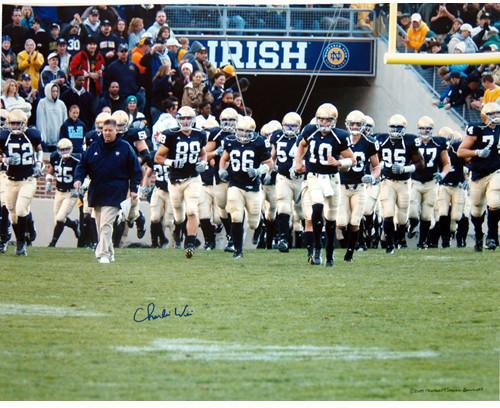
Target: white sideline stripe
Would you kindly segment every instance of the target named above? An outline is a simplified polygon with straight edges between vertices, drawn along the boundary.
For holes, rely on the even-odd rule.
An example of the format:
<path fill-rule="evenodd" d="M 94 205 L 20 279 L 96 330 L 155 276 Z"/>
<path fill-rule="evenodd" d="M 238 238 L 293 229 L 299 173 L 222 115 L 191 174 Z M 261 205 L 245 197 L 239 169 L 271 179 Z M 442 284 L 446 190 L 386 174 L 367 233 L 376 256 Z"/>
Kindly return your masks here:
<path fill-rule="evenodd" d="M 438 354 L 432 351 L 418 351 L 396 352 L 373 347 L 365 348 L 357 348 L 346 346 L 333 346 L 335 347 L 302 345 L 294 346 L 279 346 L 249 345 L 192 339 L 160 339 L 153 340 L 149 346 L 117 346 L 115 350 L 126 353 L 139 354 L 153 352 L 167 352 L 167 357 L 172 360 L 224 360 L 243 361 L 247 360 L 262 361 L 296 360 L 301 359 L 326 360 L 375 360 L 421 358 L 436 358 Z"/>
<path fill-rule="evenodd" d="M 105 316 L 105 314 L 91 311 L 78 310 L 77 308 L 67 307 L 59 307 L 46 305 L 32 304 L 0 304 L 0 316 L 13 315 L 51 316 L 56 317 L 98 317 Z"/>

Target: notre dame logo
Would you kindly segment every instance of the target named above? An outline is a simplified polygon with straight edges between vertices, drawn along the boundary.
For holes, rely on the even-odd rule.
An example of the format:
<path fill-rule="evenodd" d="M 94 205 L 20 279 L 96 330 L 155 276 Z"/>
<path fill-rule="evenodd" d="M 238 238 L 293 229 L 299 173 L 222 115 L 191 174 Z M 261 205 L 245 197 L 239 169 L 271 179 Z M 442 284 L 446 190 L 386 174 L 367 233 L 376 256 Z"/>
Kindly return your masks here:
<path fill-rule="evenodd" d="M 345 67 L 349 61 L 349 52 L 347 48 L 344 44 L 340 43 L 330 43 L 325 49 L 323 53 L 323 58 L 324 64 L 328 67 L 333 70 L 337 70 L 341 69 Z"/>

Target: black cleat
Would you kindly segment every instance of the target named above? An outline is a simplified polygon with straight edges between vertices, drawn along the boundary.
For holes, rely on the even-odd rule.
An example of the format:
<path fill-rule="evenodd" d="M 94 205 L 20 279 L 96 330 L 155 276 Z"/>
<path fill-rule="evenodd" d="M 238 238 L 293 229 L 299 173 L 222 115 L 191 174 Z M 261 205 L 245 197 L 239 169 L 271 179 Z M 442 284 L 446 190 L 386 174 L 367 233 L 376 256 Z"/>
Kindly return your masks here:
<path fill-rule="evenodd" d="M 137 237 L 140 239 L 142 239 L 146 233 L 145 224 L 146 221 L 144 216 L 140 210 L 139 212 L 139 216 L 135 221 L 135 222 L 137 229 Z"/>
<path fill-rule="evenodd" d="M 239 259 L 243 257 L 243 251 L 236 251 L 236 249 L 233 253 L 233 259 Z"/>
<path fill-rule="evenodd" d="M 189 244 L 185 249 L 185 257 L 189 259 L 193 257 L 195 251 L 195 247 L 191 244 Z"/>
<path fill-rule="evenodd" d="M 344 261 L 348 262 L 352 262 L 353 258 L 353 253 L 355 252 L 351 249 L 348 249 L 345 254 L 344 259 Z"/>
<path fill-rule="evenodd" d="M 79 220 L 75 220 L 74 225 L 74 227 L 72 228 L 76 238 L 79 239 L 81 235 L 80 223 Z"/>
<path fill-rule="evenodd" d="M 386 246 L 385 250 L 386 252 L 386 254 L 391 254 L 391 255 L 395 253 L 395 251 L 394 246 Z"/>
<path fill-rule="evenodd" d="M 332 260 L 326 260 L 325 263 L 325 267 L 329 268 L 327 267 L 329 267 L 333 268 L 334 266 L 334 259 L 330 259 Z"/>
<path fill-rule="evenodd" d="M 49 248 L 52 247 L 56 247 L 56 242 L 52 241 L 51 241 L 48 246 Z"/>
<path fill-rule="evenodd" d="M 18 242 L 17 244 L 16 255 L 19 256 L 27 256 L 27 248 L 26 250 L 27 245 L 26 242 Z"/>
<path fill-rule="evenodd" d="M 313 255 L 311 264 L 314 265 L 321 265 L 322 261 L 321 254 L 321 249 L 315 249 L 314 251 L 314 255 Z"/>
<path fill-rule="evenodd" d="M 427 245 L 422 243 L 418 243 L 417 246 L 417 250 L 427 250 L 428 248 L 428 246 Z"/>
<path fill-rule="evenodd" d="M 235 250 L 234 243 L 230 236 L 227 236 L 227 240 L 228 240 L 227 244 L 224 249 L 224 252 L 228 252 L 233 253 Z"/>
<path fill-rule="evenodd" d="M 8 242 L 0 242 L 0 254 L 5 254 L 7 252 Z"/>
<path fill-rule="evenodd" d="M 278 250 L 283 253 L 285 253 L 289 252 L 289 250 L 288 241 L 285 239 L 280 239 L 278 243 Z"/>
<path fill-rule="evenodd" d="M 483 250 L 483 239 L 476 239 L 474 247 L 474 250 L 477 252 L 482 252 Z"/>
<path fill-rule="evenodd" d="M 495 240 L 490 238 L 486 240 L 486 248 L 489 250 L 495 250 L 497 246 Z"/>
<path fill-rule="evenodd" d="M 215 243 L 216 242 L 206 242 L 204 245 L 204 250 L 206 251 L 210 251 L 214 250 L 216 246 Z"/>
<path fill-rule="evenodd" d="M 448 241 L 443 241 L 442 244 L 442 248 L 450 248 L 450 242 Z"/>

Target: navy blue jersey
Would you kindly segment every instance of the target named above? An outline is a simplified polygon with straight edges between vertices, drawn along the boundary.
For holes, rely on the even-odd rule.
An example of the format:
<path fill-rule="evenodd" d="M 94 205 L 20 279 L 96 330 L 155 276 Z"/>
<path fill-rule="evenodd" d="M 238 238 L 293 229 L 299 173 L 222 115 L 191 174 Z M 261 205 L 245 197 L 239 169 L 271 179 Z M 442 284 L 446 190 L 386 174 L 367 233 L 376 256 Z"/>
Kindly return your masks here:
<path fill-rule="evenodd" d="M 444 179 L 441 184 L 451 186 L 456 186 L 460 183 L 464 182 L 465 178 L 464 169 L 465 163 L 464 159 L 458 157 L 457 154 L 458 148 L 462 142 L 457 141 L 449 145 L 448 150 L 448 154 L 450 158 L 451 167 L 450 171 Z"/>
<path fill-rule="evenodd" d="M 242 143 L 234 139 L 226 139 L 224 143 L 224 149 L 230 155 L 228 171 L 229 175 L 229 186 L 235 186 L 247 191 L 259 191 L 261 183 L 260 176 L 253 179 L 250 178 L 246 170 L 250 168 L 259 168 L 260 164 L 271 157 L 271 147 L 269 141 L 261 136 L 248 143 Z"/>
<path fill-rule="evenodd" d="M 168 192 L 168 166 L 155 163 L 147 161 L 147 166 L 151 168 L 155 173 L 155 186 L 160 189 L 164 191 Z M 156 150 L 153 154 L 153 158 L 156 154 Z"/>
<path fill-rule="evenodd" d="M 119 135 L 127 142 L 128 142 L 136 154 L 138 154 L 139 153 L 135 145 L 135 142 L 139 141 L 146 140 L 150 137 L 148 129 L 129 128 L 125 134 L 121 133 Z"/>
<path fill-rule="evenodd" d="M 82 39 L 80 35 L 72 35 L 70 34 L 65 37 L 66 38 L 67 46 L 67 51 L 72 57 L 82 50 L 82 43 Z"/>
<path fill-rule="evenodd" d="M 84 134 L 86 133 L 85 128 L 85 124 L 82 120 L 78 119 L 74 121 L 68 118 L 61 127 L 60 134 L 60 139 L 65 138 L 69 139 L 73 145 L 73 152 L 77 154 L 83 153 Z"/>
<path fill-rule="evenodd" d="M 315 125 L 307 125 L 302 132 L 302 138 L 308 145 L 307 155 L 305 156 L 306 166 L 306 171 L 319 174 L 334 174 L 338 172 L 338 168 L 328 164 L 328 157 L 332 156 L 337 160 L 342 152 L 349 148 L 348 141 L 348 133 L 344 130 L 335 128 L 324 136 Z"/>
<path fill-rule="evenodd" d="M 33 168 L 35 164 L 35 153 L 38 147 L 41 143 L 41 134 L 36 128 L 30 127 L 23 133 L 19 135 L 15 135 L 6 130 L 2 131 L 0 135 L 0 150 L 8 157 L 19 155 L 21 160 L 19 165 L 9 165 L 7 171 L 7 176 L 13 180 L 21 180 L 33 176 Z"/>
<path fill-rule="evenodd" d="M 74 177 L 76 168 L 80 160 L 72 156 L 68 158 L 63 159 L 59 153 L 56 151 L 51 154 L 50 159 L 50 163 L 54 169 L 54 176 L 56 180 L 56 186 L 57 190 L 65 192 L 69 191 L 73 189 Z"/>
<path fill-rule="evenodd" d="M 234 133 L 224 131 L 218 127 L 215 128 L 207 129 L 208 133 L 208 142 L 215 142 L 216 150 L 220 145 L 224 146 L 224 142 L 228 137 L 234 139 Z M 215 183 L 217 184 L 221 183 L 221 181 L 218 174 L 220 157 L 215 157 L 214 159 L 213 174 L 215 178 Z M 203 179 L 203 173 L 202 176 Z"/>
<path fill-rule="evenodd" d="M 199 156 L 202 148 L 207 144 L 207 136 L 206 132 L 199 130 L 192 130 L 190 135 L 186 136 L 182 131 L 168 130 L 160 134 L 158 141 L 168 148 L 168 153 L 167 158 L 183 162 L 183 167 L 179 168 L 170 168 L 169 173 L 169 179 L 173 182 L 180 180 L 197 176 L 196 164 L 199 160 Z"/>
<path fill-rule="evenodd" d="M 290 170 L 293 166 L 297 150 L 297 137 L 288 137 L 284 134 L 282 130 L 277 130 L 271 135 L 270 142 L 272 146 L 274 146 L 276 154 L 276 165 L 278 174 L 290 178 Z"/>
<path fill-rule="evenodd" d="M 362 178 L 366 173 L 370 174 L 370 157 L 378 153 L 379 149 L 379 145 L 378 141 L 361 136 L 357 143 L 353 144 L 350 136 L 349 141 L 350 147 L 356 159 L 356 165 L 352 166 L 347 172 L 340 172 L 340 176 L 341 184 L 360 184 Z"/>
<path fill-rule="evenodd" d="M 441 152 L 447 150 L 446 138 L 433 137 L 427 144 L 423 143 L 420 138 L 415 138 L 415 144 L 424 160 L 424 168 L 420 170 L 418 169 L 412 174 L 411 178 L 423 183 L 433 180 L 434 173 L 438 172 L 442 167 L 441 156 L 440 158 Z"/>
<path fill-rule="evenodd" d="M 497 126 L 493 129 L 483 125 L 479 125 L 477 126 L 469 126 L 467 129 L 467 135 L 476 137 L 476 140 L 470 150 L 482 149 L 487 148 L 491 149 L 491 153 L 487 158 L 473 157 L 467 167 L 471 170 L 471 180 L 475 181 L 495 172 L 500 168 L 500 126 Z"/>
<path fill-rule="evenodd" d="M 92 143 L 100 137 L 101 137 L 101 133 L 94 129 L 86 133 L 84 137 L 85 150 L 89 150 L 88 149 Z"/>
<path fill-rule="evenodd" d="M 415 144 L 416 135 L 406 134 L 402 139 L 391 139 L 388 134 L 379 134 L 376 136 L 380 146 L 379 155 L 379 159 L 384 162 L 382 173 L 383 177 L 392 180 L 406 180 L 410 179 L 410 173 L 396 174 L 392 174 L 392 164 L 397 163 L 404 166 L 412 164 L 411 157 L 412 155 L 419 154 L 418 149 Z"/>

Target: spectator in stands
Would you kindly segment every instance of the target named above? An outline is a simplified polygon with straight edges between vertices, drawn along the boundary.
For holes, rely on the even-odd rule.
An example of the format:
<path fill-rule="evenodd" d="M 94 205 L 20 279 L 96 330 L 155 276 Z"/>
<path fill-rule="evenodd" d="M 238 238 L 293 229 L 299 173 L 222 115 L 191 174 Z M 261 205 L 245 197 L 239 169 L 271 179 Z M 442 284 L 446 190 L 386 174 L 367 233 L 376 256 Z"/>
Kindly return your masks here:
<path fill-rule="evenodd" d="M 99 10 L 96 8 L 92 8 L 88 15 L 88 17 L 84 19 L 83 24 L 87 32 L 87 35 L 92 36 L 98 36 L 100 33 L 100 27 Z"/>
<path fill-rule="evenodd" d="M 461 27 L 463 23 L 462 19 L 458 18 L 456 18 L 453 22 L 451 27 L 449 31 L 445 37 L 443 41 L 443 45 L 446 47 L 446 51 L 448 49 L 448 45 L 450 41 L 454 34 L 459 33 Z"/>
<path fill-rule="evenodd" d="M 222 71 L 225 75 L 226 76 L 225 87 L 227 89 L 233 89 L 233 91 L 238 89 L 238 87 L 236 83 L 237 77 L 237 75 L 235 69 L 232 65 L 229 64 L 222 67 Z"/>
<path fill-rule="evenodd" d="M 74 56 L 70 64 L 70 74 L 73 76 L 83 75 L 85 79 L 84 88 L 94 97 L 101 95 L 101 81 L 102 73 L 104 69 L 105 61 L 104 57 L 97 50 L 97 41 L 94 37 L 90 36 L 87 40 L 86 48 Z"/>
<path fill-rule="evenodd" d="M 40 74 L 39 87 L 39 93 L 41 97 L 44 97 L 44 89 L 46 85 L 52 82 L 58 84 L 61 92 L 65 91 L 68 88 L 65 74 L 59 67 L 59 61 L 57 53 L 52 53 L 48 55 L 47 60 L 48 64 L 44 67 Z"/>
<path fill-rule="evenodd" d="M 44 62 L 44 58 L 42 54 L 35 49 L 35 42 L 31 39 L 27 39 L 25 43 L 25 50 L 20 52 L 17 56 L 17 62 L 18 68 L 21 74 L 26 73 L 30 74 L 32 81 L 32 86 L 38 89 L 39 76 L 40 76 L 39 72 Z"/>
<path fill-rule="evenodd" d="M 19 87 L 19 94 L 25 101 L 29 103 L 35 108 L 35 102 L 38 98 L 38 90 L 32 87 L 30 74 L 24 73 L 21 77 L 21 83 Z"/>
<path fill-rule="evenodd" d="M 234 92 L 233 95 L 233 102 L 236 106 L 238 108 L 237 111 L 244 111 L 243 98 L 241 94 L 237 92 Z"/>
<path fill-rule="evenodd" d="M 86 19 L 90 13 L 97 9 L 101 22 L 105 20 L 110 20 L 111 26 L 115 25 L 120 16 L 118 12 L 114 7 L 110 6 L 102 5 L 96 6 L 91 6 L 86 9 L 85 10 L 82 15 L 82 19 Z"/>
<path fill-rule="evenodd" d="M 492 26 L 491 27 L 490 13 L 483 13 L 480 18 L 479 25 L 472 30 L 472 36 L 473 40 L 479 49 L 484 46 L 489 46 L 492 44 L 496 44 L 498 47 L 498 40 L 497 42 L 498 34 L 498 29 Z"/>
<path fill-rule="evenodd" d="M 140 18 L 135 17 L 130 20 L 128 31 L 128 43 L 129 49 L 132 49 L 138 45 L 143 36 L 145 32 L 143 20 Z"/>
<path fill-rule="evenodd" d="M 61 99 L 65 104 L 68 109 L 74 105 L 80 107 L 79 116 L 89 130 L 92 126 L 94 121 L 94 117 L 92 108 L 94 103 L 94 99 L 90 93 L 84 88 L 85 79 L 84 75 L 78 75 L 72 80 L 73 84 L 71 87 L 61 94 Z"/>
<path fill-rule="evenodd" d="M 100 28 L 101 28 L 101 32 L 98 38 L 99 50 L 104 55 L 107 65 L 116 59 L 116 52 L 119 44 L 119 40 L 113 32 L 112 34 L 112 28 L 110 20 L 102 20 Z"/>
<path fill-rule="evenodd" d="M 131 94 L 126 100 L 125 105 L 125 111 L 129 116 L 129 124 L 128 122 L 130 128 L 144 129 L 146 125 L 146 117 L 142 112 L 138 110 L 137 98 Z"/>
<path fill-rule="evenodd" d="M 122 44 L 125 44 L 128 48 L 128 39 L 126 23 L 123 19 L 119 18 L 113 31 L 113 33 L 116 37 L 118 46 Z"/>
<path fill-rule="evenodd" d="M 500 37 L 498 33 L 498 31 L 495 27 L 491 27 L 487 38 L 488 38 L 483 44 L 481 48 L 482 53 L 483 52 L 488 51 L 494 52 L 499 50 L 500 48 Z"/>
<path fill-rule="evenodd" d="M 199 109 L 199 113 L 196 117 L 195 127 L 202 129 L 203 129 L 206 122 L 211 119 L 215 120 L 215 118 L 211 113 L 211 103 L 207 101 L 205 101 L 200 104 Z"/>
<path fill-rule="evenodd" d="M 409 13 L 401 13 L 401 14 L 398 19 L 398 24 L 403 28 L 406 33 L 408 30 L 411 26 L 411 14 Z"/>
<path fill-rule="evenodd" d="M 213 97 L 210 92 L 208 86 L 204 82 L 204 74 L 200 71 L 196 71 L 191 74 L 191 81 L 185 86 L 181 104 L 184 106 L 189 106 L 198 111 L 200 107 L 203 102 L 213 103 Z"/>
<path fill-rule="evenodd" d="M 17 58 L 11 47 L 11 38 L 7 35 L 2 36 L 2 55 L 1 59 L 2 65 L 2 77 L 4 80 L 10 78 L 14 79 L 16 77 L 17 65 Z"/>
<path fill-rule="evenodd" d="M 166 46 L 168 55 L 170 59 L 172 69 L 176 70 L 176 72 L 179 68 L 179 57 L 181 48 L 181 44 L 174 38 L 170 38 L 166 41 L 165 46 Z"/>
<path fill-rule="evenodd" d="M 214 76 L 213 84 L 210 90 L 214 98 L 214 101 L 212 105 L 212 108 L 214 108 L 216 104 L 220 102 L 221 101 L 224 90 L 226 79 L 225 73 L 219 70 L 218 71 Z"/>
<path fill-rule="evenodd" d="M 97 108 L 96 112 L 98 113 L 102 111 L 103 107 L 107 106 L 111 108 L 111 112 L 115 112 L 117 110 L 124 110 L 125 106 L 125 99 L 120 96 L 120 87 L 118 82 L 111 82 L 109 86 L 108 91 L 101 96 L 98 102 Z"/>
<path fill-rule="evenodd" d="M 429 28 L 426 23 L 422 21 L 421 15 L 415 12 L 411 17 L 411 26 L 407 32 L 407 37 L 404 41 L 407 48 L 418 52 L 424 43 L 427 34 L 429 30 Z"/>
<path fill-rule="evenodd" d="M 13 79 L 7 79 L 4 83 L 2 90 L 2 94 L 1 99 L 4 109 L 8 111 L 15 109 L 21 109 L 26 112 L 31 112 L 31 106 L 24 98 L 19 95 L 19 86 L 17 82 Z"/>
<path fill-rule="evenodd" d="M 162 65 L 158 70 L 153 80 L 152 85 L 151 113 L 152 123 L 155 123 L 157 119 L 160 115 L 163 110 L 162 107 L 163 101 L 172 96 L 173 96 L 173 87 L 171 75 L 172 71 L 168 65 Z"/>
<path fill-rule="evenodd" d="M 63 123 L 60 128 L 59 135 L 59 140 L 65 138 L 71 140 L 73 147 L 73 153 L 79 155 L 83 154 L 83 148 L 84 136 L 88 129 L 85 123 L 79 118 L 80 114 L 80 109 L 78 105 L 71 105 L 68 111 L 69 116 Z"/>
<path fill-rule="evenodd" d="M 67 51 L 70 56 L 74 56 L 83 49 L 89 35 L 86 30 L 79 14 L 75 14 L 74 19 L 62 30 L 61 37 L 66 40 L 67 46 Z M 58 40 L 58 46 L 61 44 L 60 39 Z"/>
<path fill-rule="evenodd" d="M 447 4 L 441 3 L 434 6 L 431 13 L 432 17 L 430 19 L 430 28 L 433 32 L 437 34 L 437 38 L 441 41 L 444 39 L 445 35 L 449 32 L 456 17 L 458 10 L 457 6 L 453 4 Z"/>
<path fill-rule="evenodd" d="M 167 41 L 170 37 L 170 32 L 171 34 L 170 27 L 166 24 L 163 26 L 162 26 L 158 32 L 155 42 L 165 45 Z"/>
<path fill-rule="evenodd" d="M 478 47 L 474 42 L 471 37 L 472 27 L 470 24 L 463 24 L 460 28 L 460 32 L 453 35 L 448 45 L 448 53 L 454 53 L 454 49 L 457 44 L 462 41 L 465 43 L 465 53 L 474 53 L 478 51 Z"/>
<path fill-rule="evenodd" d="M 219 120 L 220 114 L 224 109 L 228 108 L 232 108 L 238 111 L 239 111 L 238 107 L 234 104 L 234 95 L 232 90 L 226 90 L 223 94 L 220 102 L 215 104 L 215 108 L 213 112 L 213 113 L 217 120 Z M 242 113 L 241 111 L 238 113 Z"/>
<path fill-rule="evenodd" d="M 12 23 L 7 25 L 3 29 L 3 35 L 8 35 L 11 39 L 11 46 L 13 51 L 17 54 L 21 52 L 25 46 L 25 42 L 29 37 L 29 29 L 21 24 L 22 17 L 21 9 L 17 8 L 14 8 L 11 15 Z"/>
<path fill-rule="evenodd" d="M 161 27 L 167 25 L 167 18 L 166 14 L 164 10 L 158 10 L 156 14 L 155 23 L 152 24 L 147 30 L 151 35 L 154 41 L 157 37 L 159 31 Z M 175 37 L 172 31 L 170 34 L 173 37 Z"/>
<path fill-rule="evenodd" d="M 104 87 L 107 88 L 111 82 L 118 82 L 120 89 L 120 96 L 125 99 L 129 96 L 132 95 L 136 96 L 138 101 L 138 108 L 141 112 L 144 108 L 145 102 L 144 88 L 141 87 L 141 79 L 138 67 L 133 63 L 128 60 L 128 47 L 125 43 L 118 46 L 118 58 L 107 67 L 104 73 Z"/>
<path fill-rule="evenodd" d="M 471 109 L 481 110 L 482 106 L 482 102 L 484 94 L 484 89 L 481 88 L 481 82 L 480 78 L 474 75 L 469 77 L 467 85 L 469 91 L 467 96 L 466 101 L 468 108 Z"/>
<path fill-rule="evenodd" d="M 59 86 L 54 83 L 48 83 L 45 88 L 45 98 L 41 99 L 37 106 L 36 117 L 36 125 L 41 134 L 42 140 L 44 144 L 44 151 L 51 152 L 55 150 L 59 137 L 60 128 L 67 118 L 67 110 L 65 104 L 60 99 Z"/>
<path fill-rule="evenodd" d="M 48 33 L 42 28 L 41 23 L 41 19 L 35 18 L 30 31 L 29 36 L 31 38 L 35 41 L 36 49 L 40 51 L 43 55 L 47 55 L 49 49 L 50 37 Z"/>
<path fill-rule="evenodd" d="M 206 74 L 206 80 L 212 81 L 217 69 L 208 59 L 207 49 L 198 41 L 194 41 L 191 45 L 190 52 L 184 55 L 183 60 L 188 62 L 192 64 L 193 68 L 193 73 L 196 73 L 197 71 L 201 71 Z"/>
<path fill-rule="evenodd" d="M 143 75 L 146 73 L 146 67 L 143 66 L 140 61 L 141 61 L 144 55 L 150 52 L 152 44 L 153 44 L 150 38 L 145 37 L 140 39 L 137 46 L 132 49 L 131 58 L 131 62 L 135 64 L 139 70 L 140 74 Z"/>
<path fill-rule="evenodd" d="M 448 77 L 450 85 L 443 93 L 440 98 L 440 103 L 435 103 L 433 104 L 448 110 L 453 107 L 457 107 L 463 105 L 468 92 L 467 84 L 467 80 L 461 77 L 460 73 L 456 72 L 451 72 Z"/>
<path fill-rule="evenodd" d="M 57 48 L 57 42 L 60 37 L 60 28 L 59 24 L 56 23 L 52 23 L 50 33 L 48 45 L 48 49 L 47 53 L 56 52 Z"/>
<path fill-rule="evenodd" d="M 460 12 L 460 16 L 464 23 L 466 23 L 472 25 L 476 25 L 477 21 L 477 16 L 480 9 L 480 7 L 479 3 L 466 3 L 462 5 L 462 8 Z"/>
<path fill-rule="evenodd" d="M 152 89 L 152 82 L 158 70 L 162 65 L 165 65 L 170 62 L 168 56 L 163 56 L 165 46 L 157 43 L 152 46 L 148 54 L 146 52 L 140 61 L 140 64 L 145 67 L 146 70 L 143 76 L 143 82 L 142 82 L 146 92 L 146 98 L 149 103 L 152 97 L 151 93 Z M 149 110 L 149 105 L 145 107 Z"/>
<path fill-rule="evenodd" d="M 57 46 L 57 56 L 59 60 L 59 66 L 66 76 L 67 78 L 69 74 L 69 64 L 71 56 L 67 51 L 67 43 L 65 39 L 61 37 L 58 41 Z"/>
<path fill-rule="evenodd" d="M 34 15 L 33 10 L 31 6 L 26 6 L 26 5 L 22 7 L 21 12 L 22 16 L 21 24 L 25 27 L 29 29 L 31 29 L 32 26 L 34 21 Z"/>
<path fill-rule="evenodd" d="M 178 40 L 181 45 L 181 49 L 179 50 L 178 59 L 179 64 L 182 60 L 185 54 L 189 52 L 190 42 L 188 38 L 184 37 L 180 37 L 179 40 Z"/>
<path fill-rule="evenodd" d="M 500 96 L 500 86 L 497 85 L 494 80 L 493 75 L 489 74 L 484 74 L 482 77 L 482 84 L 485 90 L 483 100 L 482 99 L 483 105 L 490 102 L 495 102 Z"/>
<path fill-rule="evenodd" d="M 170 97 L 162 102 L 163 108 L 163 113 L 159 117 L 157 121 L 153 124 L 152 131 L 152 143 L 154 147 L 156 151 L 159 145 L 157 139 L 160 133 L 165 130 L 178 127 L 178 124 L 176 118 L 177 111 L 179 107 L 179 100 L 175 97 Z"/>
<path fill-rule="evenodd" d="M 466 64 L 454 64 L 449 66 L 449 71 L 452 72 L 458 72 L 461 76 L 463 78 L 467 78 L 467 75 L 468 76 L 466 72 L 470 65 Z M 464 42 L 460 42 L 455 46 L 454 50 L 454 54 L 462 54 L 466 51 L 465 50 L 466 47 Z"/>

